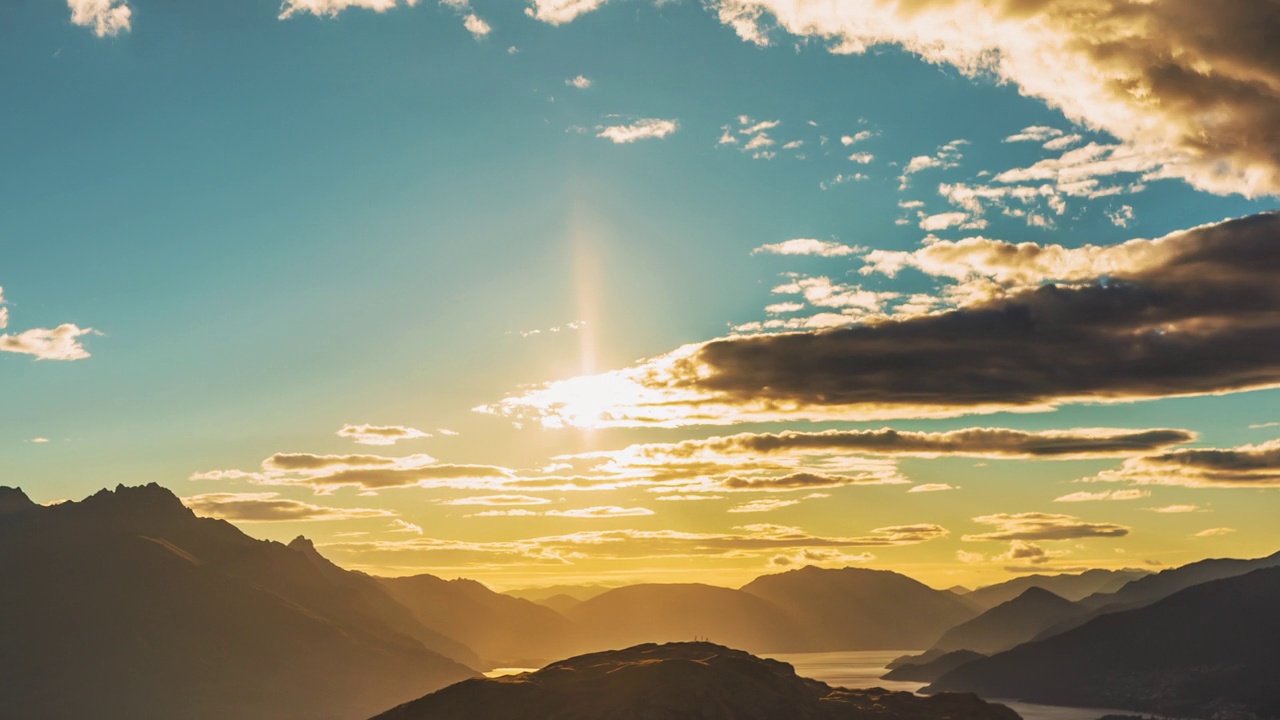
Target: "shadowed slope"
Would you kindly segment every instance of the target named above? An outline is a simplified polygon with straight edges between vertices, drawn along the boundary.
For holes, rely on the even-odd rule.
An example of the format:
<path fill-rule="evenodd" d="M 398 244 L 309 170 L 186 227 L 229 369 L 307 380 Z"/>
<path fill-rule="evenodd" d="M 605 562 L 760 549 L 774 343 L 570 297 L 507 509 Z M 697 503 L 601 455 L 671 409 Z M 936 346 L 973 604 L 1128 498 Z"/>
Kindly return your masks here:
<path fill-rule="evenodd" d="M 468 669 L 424 648 L 398 621 L 411 619 L 403 608 L 384 618 L 378 610 L 380 601 L 324 575 L 299 553 L 280 544 L 254 540 L 224 521 L 196 518 L 171 492 L 154 485 L 103 491 L 83 501 L 0 515 L 0 685 L 5 717 L 125 719 L 305 718 L 345 720 L 475 674 Z"/>
<path fill-rule="evenodd" d="M 1039 587 L 1031 587 L 1018 597 L 994 607 L 975 618 L 950 629 L 940 637 L 933 647 L 946 651 L 966 649 L 988 655 L 1008 649 L 1032 639 L 1048 627 L 1087 612 L 1084 608 Z"/>
<path fill-rule="evenodd" d="M 928 690 L 960 690 L 976 692 L 986 697 L 1009 697 L 1047 704 L 1118 708 L 1183 717 L 1208 717 L 1221 710 L 1242 709 L 1268 718 L 1280 715 L 1280 567 L 1188 588 L 1147 607 L 1104 615 L 1068 632 L 963 665 L 938 679 Z"/>
<path fill-rule="evenodd" d="M 857 691 L 833 689 L 821 682 L 798 677 L 790 665 L 708 643 L 674 643 L 663 645 L 651 644 L 572 658 L 525 675 L 463 682 L 379 715 L 376 720 L 436 720 L 464 718 L 491 720 L 692 720 L 823 720 L 839 718 L 874 720 L 942 720 L 949 717 L 970 720 L 1016 720 L 1018 716 L 1003 706 L 986 704 L 972 695 L 942 695 L 931 698 L 875 690 Z"/>
<path fill-rule="evenodd" d="M 1112 570 L 1092 569 L 1081 573 L 1048 575 L 1038 574 L 1021 576 L 1004 582 L 979 588 L 967 594 L 966 598 L 988 609 L 1017 597 L 1032 587 L 1042 588 L 1069 601 L 1077 601 L 1094 594 L 1115 592 L 1126 584 L 1151 574 L 1147 570 L 1131 569 Z"/>

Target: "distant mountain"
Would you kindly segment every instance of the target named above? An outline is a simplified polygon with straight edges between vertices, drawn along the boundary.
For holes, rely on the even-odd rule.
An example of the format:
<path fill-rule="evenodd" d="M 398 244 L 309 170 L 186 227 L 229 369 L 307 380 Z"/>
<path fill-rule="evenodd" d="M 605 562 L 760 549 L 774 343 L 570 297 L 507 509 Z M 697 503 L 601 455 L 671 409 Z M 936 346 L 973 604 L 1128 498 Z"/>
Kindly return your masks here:
<path fill-rule="evenodd" d="M 463 579 L 447 581 L 430 575 L 380 579 L 382 586 L 399 602 L 412 610 L 422 624 L 448 633 L 484 658 L 488 665 L 526 666 L 534 662 L 542 663 L 552 658 L 564 656 L 575 647 L 579 633 L 576 625 L 551 608 L 525 600 L 494 592 L 476 581 Z"/>
<path fill-rule="evenodd" d="M 138 718 L 339 719 L 358 717 L 475 674 L 471 669 L 426 648 L 420 639 L 433 635 L 363 575 L 329 573 L 296 549 L 250 538 L 225 521 L 195 517 L 174 494 L 156 485 L 102 491 L 82 501 L 0 513 L 0 715 L 17 718 L 121 720 Z M 14 492 L 5 492 L 5 508 L 18 507 Z"/>
<path fill-rule="evenodd" d="M 557 596 L 567 596 L 581 602 L 597 596 L 614 588 L 601 585 L 587 584 L 589 585 L 557 585 L 534 588 L 524 588 L 506 591 L 504 594 L 538 603 L 542 603 L 546 599 Z"/>
<path fill-rule="evenodd" d="M 493 679 L 465 681 L 379 715 L 376 720 L 450 720 L 469 718 L 489 720 L 599 720 L 605 718 L 620 720 L 836 720 L 942 720 L 949 717 L 970 720 L 1017 720 L 1018 715 L 1004 706 L 988 704 L 971 695 L 942 695 L 926 698 L 880 690 L 843 690 L 797 676 L 790 665 L 709 643 L 693 642 L 640 646 L 568 659 L 529 674 Z"/>
<path fill-rule="evenodd" d="M 1078 601 L 1092 594 L 1114 592 L 1128 583 L 1148 575 L 1150 571 L 1135 569 L 1110 570 L 1093 569 L 1077 574 L 1063 574 L 1049 575 L 1037 574 L 1021 576 L 1008 581 L 983 587 L 969 593 L 964 597 L 987 608 L 1008 602 L 1032 587 L 1042 588 L 1070 601 Z"/>
<path fill-rule="evenodd" d="M 571 609 L 579 605 L 583 601 L 566 594 L 558 594 L 536 601 L 539 604 L 547 607 L 563 615 L 567 615 Z"/>
<path fill-rule="evenodd" d="M 1081 625 L 1095 617 L 1105 614 L 1145 606 L 1185 589 L 1202 583 L 1243 575 L 1258 569 L 1280 567 L 1280 552 L 1265 557 L 1254 559 L 1209 559 L 1170 569 L 1146 576 L 1127 584 L 1115 592 L 1097 593 L 1082 600 L 1078 603 L 1089 611 L 1050 626 L 1037 635 L 1035 639 L 1044 639 Z"/>
<path fill-rule="evenodd" d="M 886 680 L 930 683 L 957 667 L 987 656 L 971 650 L 956 650 L 926 657 L 922 656 L 919 662 L 900 662 L 881 678 Z"/>
<path fill-rule="evenodd" d="M 759 652 L 775 652 L 801 649 L 799 624 L 779 607 L 752 594 L 728 588 L 698 584 L 641 584 L 614 589 L 579 604 L 569 610 L 568 617 L 580 626 L 584 650 L 626 647 L 640 643 L 690 640 L 701 637 Z"/>
<path fill-rule="evenodd" d="M 0 486 L 0 515 L 24 512 L 41 507 L 35 503 L 19 488 Z"/>
<path fill-rule="evenodd" d="M 1032 639 L 1049 627 L 1087 612 L 1084 608 L 1041 588 L 1033 586 L 1014 599 L 996 606 L 975 618 L 949 629 L 932 646 L 943 651 L 967 649 L 986 655 L 1006 650 Z"/>
<path fill-rule="evenodd" d="M 1193 586 L 1143 608 L 1103 615 L 1067 632 L 958 667 L 927 687 L 927 691 L 973 691 L 985 697 L 1015 698 L 1037 703 L 1086 707 L 1107 707 L 1181 717 L 1209 717 L 1219 713 L 1233 717 L 1280 717 L 1280 572 L 1280 568 L 1268 568 L 1244 575 Z"/>
<path fill-rule="evenodd" d="M 1091 608 L 1100 608 L 1106 606 L 1120 606 L 1133 607 L 1151 603 L 1198 584 L 1243 575 L 1258 569 L 1280 567 L 1280 551 L 1269 556 L 1253 559 L 1208 559 L 1169 569 L 1137 579 L 1112 592 L 1100 591 L 1084 599 L 1082 604 Z"/>
<path fill-rule="evenodd" d="M 763 576 L 744 586 L 741 591 L 766 600 L 786 611 L 801 628 L 804 646 L 782 649 L 796 651 L 821 651 L 926 648 L 946 630 L 975 616 L 978 612 L 962 598 L 948 591 L 939 591 L 898 573 L 860 568 L 824 569 L 811 566 L 785 573 Z"/>

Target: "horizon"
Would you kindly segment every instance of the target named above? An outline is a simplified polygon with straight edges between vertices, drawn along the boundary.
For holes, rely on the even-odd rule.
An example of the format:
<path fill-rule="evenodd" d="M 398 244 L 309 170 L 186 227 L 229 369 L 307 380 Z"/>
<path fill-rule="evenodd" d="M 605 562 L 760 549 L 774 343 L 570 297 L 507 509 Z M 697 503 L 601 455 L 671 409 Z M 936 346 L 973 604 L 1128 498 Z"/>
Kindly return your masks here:
<path fill-rule="evenodd" d="M 377 575 L 470 578 L 496 589 L 695 581 L 727 587 L 806 565 L 892 570 L 939 589 L 1098 569 L 1164 570 L 1209 558 L 1259 558 L 1275 552 L 1280 471 L 1280 207 L 1279 82 L 1265 45 L 1230 33 L 1252 24 L 1246 5 L 1205 18 L 1180 3 L 1139 4 L 1123 17 L 1106 3 L 1073 13 L 1051 2 L 1035 14 L 955 0 L 908 11 L 878 0 L 829 7 L 763 0 L 718 3 L 402 0 L 53 0 L 0 8 L 0 65 L 8 208 L 0 225 L 0 363 L 6 399 L 0 418 L 0 479 L 44 506 L 115 486 L 159 483 L 199 515 L 222 518 L 259 540 L 307 536 L 336 565 Z"/>

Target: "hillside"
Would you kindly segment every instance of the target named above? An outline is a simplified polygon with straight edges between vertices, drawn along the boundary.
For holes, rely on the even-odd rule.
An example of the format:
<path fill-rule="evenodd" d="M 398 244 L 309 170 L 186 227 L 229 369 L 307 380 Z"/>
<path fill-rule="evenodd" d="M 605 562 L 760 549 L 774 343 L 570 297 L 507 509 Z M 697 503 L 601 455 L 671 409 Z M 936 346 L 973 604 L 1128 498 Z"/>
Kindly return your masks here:
<path fill-rule="evenodd" d="M 1190 587 L 1144 608 L 1103 615 L 1067 632 L 958 667 L 929 686 L 928 691 L 973 691 L 985 697 L 1006 697 L 1047 704 L 1115 708 L 1183 717 L 1209 717 L 1220 711 L 1244 711 L 1271 718 L 1280 714 L 1280 595 L 1280 567 Z"/>
<path fill-rule="evenodd" d="M 836 720 L 942 720 L 949 717 L 970 720 L 1017 720 L 1017 715 L 1003 706 L 988 704 L 971 695 L 941 695 L 928 698 L 879 690 L 854 691 L 832 688 L 820 682 L 798 677 L 790 665 L 709 643 L 693 642 L 640 646 L 567 659 L 526 675 L 463 682 L 381 714 L 376 720 L 452 720 L 460 718 L 482 718 L 486 720 L 642 720 Z"/>
<path fill-rule="evenodd" d="M 806 640 L 805 647 L 786 649 L 817 651 L 927 648 L 946 630 L 975 616 L 978 612 L 954 593 L 936 590 L 899 573 L 859 568 L 823 569 L 812 566 L 784 573 L 763 576 L 744 586 L 742 591 L 768 601 L 787 612 L 799 625 Z"/>
<path fill-rule="evenodd" d="M 330 576 L 297 551 L 280 544 L 252 539 L 224 521 L 195 517 L 172 493 L 156 485 L 102 491 L 80 502 L 18 508 L 11 491 L 0 521 L 0 669 L 0 693 L 6 717 L 59 719 L 208 718 L 305 718 L 346 720 L 474 675 L 468 668 L 427 649 L 415 636 L 431 637 L 404 608 L 366 584 Z"/>
<path fill-rule="evenodd" d="M 392 597 L 411 610 L 422 624 L 445 631 L 485 659 L 487 665 L 527 665 L 566 655 L 575 646 L 579 632 L 575 624 L 551 608 L 525 600 L 494 592 L 478 582 L 462 579 L 448 581 L 429 575 L 379 579 L 382 585 Z"/>
<path fill-rule="evenodd" d="M 967 649 L 986 655 L 1006 650 L 1032 639 L 1047 628 L 1086 612 L 1083 608 L 1042 588 L 1033 586 L 1014 599 L 996 606 L 975 618 L 949 629 L 932 646 L 945 651 Z"/>

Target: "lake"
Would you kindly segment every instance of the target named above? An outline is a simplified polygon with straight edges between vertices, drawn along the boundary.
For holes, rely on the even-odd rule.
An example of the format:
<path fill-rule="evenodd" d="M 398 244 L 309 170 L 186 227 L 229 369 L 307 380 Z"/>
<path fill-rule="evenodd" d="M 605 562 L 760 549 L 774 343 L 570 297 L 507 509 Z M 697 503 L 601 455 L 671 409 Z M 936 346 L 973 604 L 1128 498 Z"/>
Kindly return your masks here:
<path fill-rule="evenodd" d="M 877 687 L 898 691 L 917 692 L 925 683 L 885 681 L 879 678 L 887 671 L 886 665 L 895 658 L 920 651 L 855 651 L 812 653 L 776 654 L 767 656 L 793 665 L 799 675 L 819 680 L 833 686 L 855 689 Z M 1073 708 L 1041 705 L 992 698 L 988 700 L 1002 703 L 1019 713 L 1024 720 L 1094 720 L 1106 714 L 1137 714 L 1130 711 L 1107 709 Z"/>

